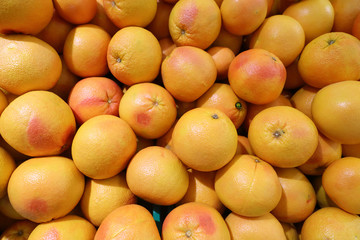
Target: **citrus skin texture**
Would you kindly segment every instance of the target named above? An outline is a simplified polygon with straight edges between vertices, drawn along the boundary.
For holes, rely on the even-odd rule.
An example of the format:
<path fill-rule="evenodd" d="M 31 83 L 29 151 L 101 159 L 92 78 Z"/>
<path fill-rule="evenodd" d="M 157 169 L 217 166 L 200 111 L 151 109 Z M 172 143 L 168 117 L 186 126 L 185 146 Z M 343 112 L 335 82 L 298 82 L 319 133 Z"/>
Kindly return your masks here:
<path fill-rule="evenodd" d="M 220 32 L 221 26 L 221 12 L 215 1 L 203 0 L 184 0 L 176 2 L 170 13 L 169 20 L 169 31 L 172 39 L 177 46 L 193 46 L 202 49 L 208 48 L 214 41 Z"/>
<path fill-rule="evenodd" d="M 230 240 L 230 233 L 224 219 L 216 209 L 204 203 L 190 202 L 178 206 L 171 211 L 166 217 L 163 222 L 162 231 L 163 240 L 180 239 L 184 240 L 188 239 L 209 240 Z"/>
<path fill-rule="evenodd" d="M 148 210 L 144 207 L 140 205 L 136 204 L 128 204 L 117 208 L 114 210 L 103 220 L 96 233 L 94 240 L 113 240 L 115 235 L 118 240 L 138 239 L 161 240 L 161 238 L 154 219 Z"/>
<path fill-rule="evenodd" d="M 315 123 L 319 131 L 332 140 L 345 144 L 360 144 L 360 96 L 358 93 L 360 90 L 360 81 L 344 81 L 342 82 L 334 83 L 320 89 L 314 97 L 311 108 L 314 123 Z"/>
<path fill-rule="evenodd" d="M 87 220 L 82 217 L 75 215 L 70 214 L 61 218 L 37 225 L 33 231 L 30 234 L 28 239 L 32 240 L 43 239 L 52 239 L 54 236 L 57 237 L 61 236 L 64 239 L 79 239 L 90 240 L 94 238 L 96 232 L 96 228 Z"/>
<path fill-rule="evenodd" d="M 154 80 L 159 73 L 162 57 L 162 53 L 160 45 L 155 36 L 149 31 L 141 27 L 129 26 L 121 29 L 113 35 L 108 46 L 107 59 L 107 63 L 110 71 L 117 80 L 127 85 L 131 85 L 142 82 L 150 82 Z"/>
<path fill-rule="evenodd" d="M 215 190 L 222 203 L 233 212 L 242 216 L 253 217 L 258 217 L 268 213 L 276 207 L 281 197 L 281 185 L 276 173 L 272 166 L 266 162 L 252 155 L 242 154 L 244 155 L 235 155 L 233 159 L 224 167 L 217 171 L 215 178 Z M 270 191 L 267 189 L 273 189 Z"/>
<path fill-rule="evenodd" d="M 0 34 L 5 34 L 14 33 L 31 34 L 35 35 L 45 28 L 50 21 L 54 12 L 54 8 L 53 1 L 49 0 L 31 0 L 26 2 L 17 0 L 5 0 L 0 2 Z"/>
<path fill-rule="evenodd" d="M 356 80 L 360 79 L 360 40 L 350 34 L 343 32 L 330 32 L 321 35 L 314 39 L 306 45 L 301 53 L 298 63 L 298 71 L 305 83 L 316 88 L 322 88 L 332 83 L 350 80 Z"/>
<path fill-rule="evenodd" d="M 22 34 L 10 34 L 8 35 L 0 35 L 0 87 L 11 93 L 18 95 L 34 90 L 48 90 L 55 86 L 61 74 L 62 68 L 62 62 L 57 52 L 52 46 L 35 36 Z"/>
<path fill-rule="evenodd" d="M 68 158 L 59 156 L 54 156 L 50 157 L 42 157 L 29 159 L 18 166 L 14 171 L 9 181 L 8 188 L 8 195 L 11 204 L 17 212 L 27 219 L 37 223 L 45 222 L 65 216 L 72 210 L 73 210 L 80 200 L 84 190 L 85 182 L 85 177 L 76 167 L 72 160 Z"/>
<path fill-rule="evenodd" d="M 76 130 L 76 124 L 74 115 L 68 104 L 62 99 L 54 93 L 47 91 L 30 91 L 14 99 L 3 112 L 0 118 L 0 131 L 1 135 L 7 143 L 17 151 L 26 155 L 35 157 L 40 156 L 58 155 L 69 148 Z"/>
<path fill-rule="evenodd" d="M 318 144 L 318 131 L 312 120 L 300 111 L 292 107 L 286 106 L 275 106 L 266 109 L 257 114 L 253 119 L 250 124 L 248 132 L 248 138 L 255 154 L 257 156 L 274 166 L 279 167 L 297 167 L 304 163 L 312 156 L 316 149 Z"/>
<path fill-rule="evenodd" d="M 360 206 L 359 202 L 355 200 L 360 196 L 360 190 L 357 184 L 360 178 L 360 158 L 352 157 L 344 157 L 336 160 L 329 165 L 325 170 L 322 176 L 322 184 L 325 191 L 330 198 L 337 206 L 346 211 L 353 214 L 360 214 Z"/>
<path fill-rule="evenodd" d="M 193 169 L 201 171 L 212 171 L 217 170 L 226 165 L 234 156 L 237 148 L 237 132 L 234 125 L 226 114 L 219 110 L 214 108 L 195 108 L 185 113 L 180 119 L 179 119 L 174 128 L 172 136 L 172 149 L 185 165 Z"/>
<path fill-rule="evenodd" d="M 90 119 L 81 125 L 75 135 L 73 141 L 71 148 L 72 156 L 74 162 L 78 169 L 85 175 L 94 179 L 104 179 L 112 177 L 118 174 L 125 169 L 136 150 L 136 135 L 129 125 L 121 118 L 111 115 L 99 115 Z"/>
<path fill-rule="evenodd" d="M 357 239 L 360 235 L 360 217 L 356 215 L 347 212 L 336 207 L 326 207 L 320 209 L 316 211 L 305 220 L 302 227 L 301 231 L 301 235 L 302 239 L 312 240 L 323 239 Z"/>

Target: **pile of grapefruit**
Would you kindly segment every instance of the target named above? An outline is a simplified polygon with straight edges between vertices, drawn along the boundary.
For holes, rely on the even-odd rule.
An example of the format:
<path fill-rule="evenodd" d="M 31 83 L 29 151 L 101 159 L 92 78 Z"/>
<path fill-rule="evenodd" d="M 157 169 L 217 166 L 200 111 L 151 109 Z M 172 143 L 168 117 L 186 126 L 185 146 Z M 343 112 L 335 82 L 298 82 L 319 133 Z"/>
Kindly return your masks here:
<path fill-rule="evenodd" d="M 191 239 L 222 240 L 258 239 L 277 240 L 355 240 L 360 238 L 360 0 L 70 0 L 1 0 L 0 6 L 0 240 L 20 239 L 129 240 L 153 240 Z"/>

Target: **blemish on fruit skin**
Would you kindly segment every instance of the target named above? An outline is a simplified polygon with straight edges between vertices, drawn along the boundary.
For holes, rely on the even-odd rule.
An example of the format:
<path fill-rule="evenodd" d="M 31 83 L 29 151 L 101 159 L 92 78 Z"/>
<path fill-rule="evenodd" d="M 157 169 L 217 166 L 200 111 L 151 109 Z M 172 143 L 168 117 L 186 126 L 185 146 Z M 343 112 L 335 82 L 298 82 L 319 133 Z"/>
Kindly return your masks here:
<path fill-rule="evenodd" d="M 263 66 L 253 70 L 257 72 L 253 72 L 256 73 L 259 77 L 261 79 L 267 80 L 269 79 L 278 78 L 284 75 L 286 72 L 285 68 L 282 69 L 282 70 L 275 67 L 273 67 L 269 65 L 265 65 Z M 276 64 L 275 62 L 274 64 Z"/>
<path fill-rule="evenodd" d="M 306 203 L 310 203 L 312 201 L 312 197 L 309 195 L 308 195 Z"/>
<path fill-rule="evenodd" d="M 215 225 L 212 219 L 209 215 L 205 214 L 199 214 L 198 218 L 199 222 L 199 227 L 200 227 L 204 230 L 206 234 L 210 234 L 209 235 L 214 233 L 216 229 Z"/>
<path fill-rule="evenodd" d="M 136 115 L 136 119 L 138 123 L 143 125 L 147 125 L 149 124 L 151 120 L 150 116 L 145 113 L 140 113 Z"/>
<path fill-rule="evenodd" d="M 38 149 L 47 149 L 53 147 L 55 144 L 53 137 L 48 133 L 45 126 L 40 119 L 35 116 L 30 119 L 28 124 L 27 133 L 29 144 L 37 148 Z"/>
<path fill-rule="evenodd" d="M 54 149 L 54 147 L 58 146 L 59 151 L 65 150 L 70 144 L 72 140 L 75 133 L 76 127 L 75 125 L 71 125 L 65 130 L 61 139 L 61 141 L 58 136 L 52 136 L 48 131 L 45 124 L 40 119 L 36 117 L 32 117 L 28 124 L 27 133 L 27 137 L 29 144 L 38 150 L 43 150 Z M 55 140 L 58 139 L 58 141 Z"/>
<path fill-rule="evenodd" d="M 241 57 L 236 57 L 232 64 L 230 65 L 232 69 L 238 71 L 243 74 L 247 77 L 256 79 L 257 80 L 263 80 L 267 81 L 269 79 L 277 78 L 286 74 L 286 69 L 282 68 L 274 67 L 274 65 L 279 63 L 274 56 L 264 55 L 261 56 L 248 53 L 244 53 L 238 56 Z M 267 57 L 270 57 L 274 63 L 273 64 L 269 64 Z M 260 64 L 252 64 L 257 61 Z"/>
<path fill-rule="evenodd" d="M 198 14 L 198 9 L 195 4 L 193 4 L 183 9 L 179 15 L 179 26 L 188 26 L 185 28 L 187 28 L 193 25 L 193 23 L 196 19 L 196 17 Z M 184 34 L 185 34 L 186 30 L 187 29 L 181 28 L 181 33 Z"/>
<path fill-rule="evenodd" d="M 47 204 L 45 200 L 39 199 L 34 199 L 30 200 L 27 207 L 30 212 L 33 213 L 46 213 L 47 211 Z"/>
<path fill-rule="evenodd" d="M 218 119 L 219 117 L 216 113 L 210 116 L 214 119 Z"/>

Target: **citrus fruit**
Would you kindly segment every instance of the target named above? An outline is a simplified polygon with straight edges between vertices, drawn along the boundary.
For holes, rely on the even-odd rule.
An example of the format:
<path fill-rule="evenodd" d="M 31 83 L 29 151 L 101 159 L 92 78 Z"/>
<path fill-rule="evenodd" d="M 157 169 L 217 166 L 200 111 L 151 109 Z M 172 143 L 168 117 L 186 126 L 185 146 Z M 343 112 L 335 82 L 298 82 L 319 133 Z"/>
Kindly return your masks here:
<path fill-rule="evenodd" d="M 356 239 L 360 234 L 360 217 L 346 212 L 338 208 L 334 207 L 325 207 L 327 208 L 322 208 L 316 211 L 305 220 L 302 226 L 301 231 L 301 239 L 311 240 L 320 239 Z"/>
<path fill-rule="evenodd" d="M 295 90 L 300 88 L 304 86 L 305 84 L 305 83 L 301 77 L 298 70 L 298 63 L 299 55 L 291 64 L 286 67 L 287 74 L 285 83 L 284 88 L 285 89 L 290 90 L 294 89 Z"/>
<path fill-rule="evenodd" d="M 247 106 L 247 111 L 244 122 L 243 126 L 247 131 L 249 128 L 249 126 L 251 122 L 256 115 L 257 114 L 263 110 L 270 107 L 281 106 L 287 106 L 292 107 L 292 105 L 289 99 L 282 94 L 280 94 L 275 100 L 269 103 L 263 104 L 258 104 L 248 103 Z"/>
<path fill-rule="evenodd" d="M 297 167 L 305 174 L 308 175 L 321 175 L 326 168 L 334 161 L 342 157 L 342 145 L 338 142 L 330 139 L 323 135 L 324 134 L 319 133 L 319 142 L 317 148 L 312 156 L 303 164 Z"/>
<path fill-rule="evenodd" d="M 12 223 L 5 231 L 4 230 L 0 236 L 0 239 L 3 240 L 11 240 L 9 239 L 17 240 L 28 239 L 29 235 L 38 224 L 28 220 L 19 220 Z"/>
<path fill-rule="evenodd" d="M 156 38 L 160 40 L 161 39 L 169 37 L 170 39 L 169 24 L 169 16 L 172 9 L 173 5 L 165 2 L 161 0 L 162 1 L 157 1 L 157 6 L 156 13 L 153 19 L 146 27 L 146 29 L 147 29 L 153 33 Z"/>
<path fill-rule="evenodd" d="M 136 204 L 129 204 L 121 206 L 114 210 L 109 214 L 105 218 L 100 225 L 95 235 L 94 240 L 109 240 L 114 239 L 114 236 L 119 240 L 137 239 L 160 240 L 160 235 L 157 228 L 154 218 L 146 208 L 140 205 Z"/>
<path fill-rule="evenodd" d="M 234 125 L 237 130 L 244 121 L 247 113 L 247 103 L 236 95 L 233 90 L 229 84 L 221 83 L 214 83 L 201 97 L 196 100 L 196 107 L 216 108 L 222 111 L 230 118 Z"/>
<path fill-rule="evenodd" d="M 312 214 L 315 208 L 316 204 L 316 198 L 315 191 L 312 185 L 308 179 L 299 169 L 295 168 L 274 168 L 279 178 L 282 189 L 282 194 L 279 202 L 275 208 L 270 212 L 280 221 L 290 223 L 296 223 L 304 221 L 308 217 Z"/>
<path fill-rule="evenodd" d="M 58 53 L 62 53 L 65 41 L 68 34 L 72 29 L 74 25 L 61 18 L 57 11 L 54 11 L 53 15 L 51 19 L 51 20 L 42 31 L 35 35 L 38 38 L 44 41 L 53 47 Z"/>
<path fill-rule="evenodd" d="M 68 103 L 72 110 L 77 121 L 80 125 L 92 117 L 105 114 L 110 115 L 119 116 L 119 106 L 123 93 L 121 87 L 114 81 L 108 78 L 104 77 L 88 77 L 80 80 L 75 84 L 69 93 Z"/>
<path fill-rule="evenodd" d="M 47 43 L 32 35 L 20 34 L 11 34 L 9 35 L 0 35 L 0 87 L 11 93 L 18 95 L 34 90 L 48 90 L 54 86 L 60 77 L 62 66 L 61 60 L 56 50 Z"/>
<path fill-rule="evenodd" d="M 91 19 L 95 16 L 97 9 L 97 5 L 96 0 L 55 0 L 53 1 L 55 9 L 59 14 L 62 18 L 71 23 L 76 25 L 85 24 L 91 21 Z"/>
<path fill-rule="evenodd" d="M 253 119 L 250 124 L 248 132 L 248 138 L 255 155 L 274 166 L 283 168 L 296 167 L 306 162 L 314 153 L 318 144 L 318 131 L 313 121 L 302 112 L 292 107 L 286 106 L 275 106 L 273 107 L 267 108 L 257 114 Z"/>
<path fill-rule="evenodd" d="M 103 76 L 109 72 L 109 69 L 107 65 L 107 50 L 111 37 L 105 30 L 98 26 L 93 24 L 81 24 L 83 25 L 76 26 L 69 32 L 64 42 L 63 55 L 66 64 L 70 71 L 76 75 L 84 78 L 86 77 Z M 97 51 L 93 51 L 94 48 Z"/>
<path fill-rule="evenodd" d="M 113 36 L 119 29 L 110 19 L 107 15 L 104 6 L 104 1 L 102 0 L 96 0 L 97 4 L 97 8 L 96 13 L 94 17 L 89 23 L 94 24 L 99 26 L 105 30 L 111 35 L 109 36 Z"/>
<path fill-rule="evenodd" d="M 229 67 L 228 76 L 229 84 L 239 98 L 251 103 L 258 104 L 266 104 L 275 100 L 281 93 L 284 87 L 286 76 L 286 70 L 284 65 L 278 57 L 269 51 L 262 49 L 249 49 L 238 54 L 232 61 Z"/>
<path fill-rule="evenodd" d="M 116 116 L 110 115 L 100 115 L 92 118 L 82 124 L 78 129 L 74 137 L 71 147 L 71 153 L 75 166 L 85 175 L 94 179 L 103 179 L 112 177 L 119 173 L 126 168 L 131 158 L 135 152 L 137 144 L 136 139 L 136 135 L 129 125 L 122 119 Z"/>
<path fill-rule="evenodd" d="M 147 27 L 154 18 L 156 14 L 157 8 L 157 0 L 143 0 L 139 1 L 125 0 L 104 0 L 103 5 L 105 12 L 108 17 L 117 27 L 121 29 L 130 26 Z"/>
<path fill-rule="evenodd" d="M 281 224 L 271 213 L 267 213 L 261 216 L 257 217 L 245 217 L 232 212 L 226 216 L 225 220 L 227 224 L 230 231 L 231 236 L 233 240 L 244 240 L 249 239 L 258 240 L 263 239 L 286 240 L 285 234 Z"/>
<path fill-rule="evenodd" d="M 241 0 L 223 0 L 220 7 L 222 19 L 222 24 L 225 29 L 231 33 L 237 35 L 241 36 L 248 35 L 254 32 L 262 23 L 264 21 L 267 14 L 268 6 L 268 0 L 257 0 L 253 1 Z"/>
<path fill-rule="evenodd" d="M 0 132 L 5 141 L 12 147 L 19 152 L 29 156 L 38 156 L 57 155 L 63 152 L 70 147 L 74 135 L 76 130 L 76 125 L 75 118 L 69 105 L 57 95 L 48 91 L 30 91 L 18 97 L 11 102 L 1 115 L 0 120 Z"/>
<path fill-rule="evenodd" d="M 9 198 L 7 194 L 4 197 L 0 198 L 0 213 L 12 219 L 19 220 L 24 220 L 25 218 L 18 213 L 11 204 Z"/>
<path fill-rule="evenodd" d="M 231 62 L 235 57 L 234 53 L 231 49 L 227 47 L 218 46 L 214 46 L 207 49 L 207 51 L 212 57 L 215 63 L 217 71 L 217 80 L 223 80 L 227 78 L 228 74 L 228 69 Z"/>
<path fill-rule="evenodd" d="M 49 221 L 50 222 L 42 223 L 38 224 L 29 235 L 29 240 L 59 238 L 64 238 L 66 239 L 75 238 L 79 240 L 91 240 L 95 237 L 96 229 L 90 222 L 83 218 L 75 215 L 68 215 L 61 218 Z"/>
<path fill-rule="evenodd" d="M 191 102 L 196 100 L 208 90 L 214 83 L 217 77 L 217 71 L 215 62 L 209 53 L 199 48 L 191 46 L 181 46 L 174 48 L 171 52 L 163 61 L 161 67 L 161 75 L 164 86 L 173 96 L 176 100 L 187 102 Z"/>
<path fill-rule="evenodd" d="M 313 0 L 309 1 L 300 1 L 293 4 L 286 8 L 283 14 L 292 17 L 298 21 L 301 25 L 305 33 L 305 43 L 309 42 L 315 38 L 323 34 L 331 31 L 334 23 L 334 9 L 330 1 L 326 0 Z"/>
<path fill-rule="evenodd" d="M 156 78 L 160 71 L 160 67 L 162 59 L 162 51 L 159 42 L 151 32 L 141 27 L 130 26 L 122 28 L 113 35 L 108 45 L 107 56 L 107 63 L 111 73 L 119 81 L 127 85 L 131 85 L 142 82 L 151 82 Z M 131 0 L 126 2 L 132 2 Z M 110 1 L 105 1 L 106 2 L 112 2 Z"/>
<path fill-rule="evenodd" d="M 107 179 L 87 179 L 85 185 L 85 189 L 82 197 L 80 202 L 81 210 L 84 215 L 93 225 L 98 227 L 106 216 L 111 212 L 117 208 L 123 205 L 136 203 L 137 199 L 135 195 L 131 192 L 126 182 L 125 171 L 124 171 L 119 174 Z"/>
<path fill-rule="evenodd" d="M 338 159 L 334 161 L 327 167 L 322 175 L 322 184 L 325 191 L 330 198 L 337 206 L 350 213 L 356 214 L 360 214 L 360 209 L 359 202 L 356 200 L 360 193 L 359 187 L 356 183 L 360 177 L 360 158 L 352 157 L 344 157 Z"/>
<path fill-rule="evenodd" d="M 222 47 L 226 47 L 232 50 L 236 56 L 239 53 L 242 47 L 244 38 L 242 37 L 244 36 L 240 36 L 233 34 L 228 31 L 222 26 L 220 30 L 220 32 L 215 40 L 212 44 L 211 47 L 218 46 Z"/>
<path fill-rule="evenodd" d="M 8 196 L 11 204 L 18 213 L 27 219 L 37 223 L 46 222 L 67 215 L 79 202 L 84 190 L 85 180 L 84 176 L 76 167 L 71 159 L 59 156 L 46 157 L 30 158 L 19 165 L 14 171 L 10 178 L 8 185 Z"/>
<path fill-rule="evenodd" d="M 248 103 L 247 106 L 247 112 L 243 126 L 247 131 L 252 120 L 258 113 L 267 108 L 275 106 L 287 106 L 292 107 L 292 105 L 289 99 L 282 94 L 280 94 L 275 100 L 269 103 L 265 104 L 256 104 Z"/>
<path fill-rule="evenodd" d="M 138 136 L 150 139 L 155 139 L 160 137 L 168 131 L 176 119 L 177 112 L 175 102 L 173 96 L 163 87 L 154 83 L 140 83 L 129 87 L 124 94 L 119 105 L 119 114 L 120 118 L 126 121 Z"/>
<path fill-rule="evenodd" d="M 311 110 L 312 102 L 315 96 L 319 89 L 308 85 L 304 85 L 303 87 L 297 89 L 295 93 L 291 96 L 290 101 L 293 107 L 299 110 L 305 114 L 310 118 L 312 119 L 312 114 Z"/>
<path fill-rule="evenodd" d="M 320 89 L 314 97 L 311 107 L 313 120 L 319 131 L 332 140 L 345 144 L 356 144 L 360 143 L 360 127 L 359 122 L 360 104 L 360 96 L 357 94 L 360 89 L 360 81 L 353 81 L 349 80 L 331 84 Z"/>
<path fill-rule="evenodd" d="M 172 151 L 163 147 L 157 146 L 150 146 L 139 151 L 131 160 L 126 170 L 126 181 L 130 189 L 135 195 L 148 202 L 160 205 L 173 205 L 183 198 L 187 190 L 189 183 L 189 177 L 184 165 Z"/>
<path fill-rule="evenodd" d="M 360 80 L 360 40 L 350 34 L 343 32 L 330 32 L 321 35 L 314 39 L 305 46 L 300 56 L 298 63 L 298 71 L 305 83 L 316 88 L 321 88 L 332 83 L 349 80 Z"/>
<path fill-rule="evenodd" d="M 190 168 L 200 171 L 214 171 L 219 169 L 226 165 L 234 157 L 237 147 L 237 132 L 234 125 L 226 114 L 219 110 L 214 108 L 194 108 L 181 116 L 174 128 L 172 136 L 172 149 L 184 164 Z"/>
<path fill-rule="evenodd" d="M 215 178 L 215 190 L 219 198 L 224 205 L 233 212 L 241 216 L 254 217 L 258 217 L 270 212 L 270 211 L 274 209 L 280 200 L 282 192 L 279 179 L 275 171 L 271 165 L 255 156 L 244 154 L 242 155 L 235 155 L 231 161 L 221 169 L 217 170 Z"/>
<path fill-rule="evenodd" d="M 24 2 L 16 0 L 6 0 L 0 2 L 0 33 L 5 34 L 13 33 L 32 34 L 36 34 L 45 28 L 50 21 L 53 15 L 54 9 L 53 1 L 49 0 L 33 0 Z"/>
<path fill-rule="evenodd" d="M 305 33 L 301 25 L 298 21 L 291 17 L 286 15 L 277 14 L 266 18 L 262 23 L 258 29 L 251 35 L 249 45 L 250 48 L 259 48 L 264 49 L 276 55 L 282 62 L 286 66 L 290 65 L 297 57 L 301 52 L 304 47 L 305 43 Z"/>
<path fill-rule="evenodd" d="M 341 1 L 337 0 L 330 0 L 331 3 L 334 9 L 335 16 L 334 18 L 334 22 L 332 30 L 334 32 L 342 32 L 351 33 L 351 30 L 352 24 L 357 15 L 360 11 L 360 4 L 358 1 L 354 0 L 345 0 Z"/>
<path fill-rule="evenodd" d="M 162 239 L 165 240 L 175 239 L 200 240 L 229 240 L 231 239 L 229 231 L 224 219 L 216 209 L 204 203 L 190 202 L 178 206 L 169 212 L 165 218 L 162 225 Z"/>
<path fill-rule="evenodd" d="M 224 213 L 225 209 L 224 205 L 222 204 L 215 191 L 214 186 L 215 177 L 216 171 L 209 172 L 205 172 L 197 171 L 192 169 L 188 169 L 189 179 L 189 185 L 185 196 L 176 204 L 179 205 L 190 202 L 198 202 L 207 204 L 219 211 L 220 214 Z"/>
<path fill-rule="evenodd" d="M 208 48 L 216 39 L 221 29 L 221 13 L 219 8 L 215 1 L 211 0 L 180 0 L 175 3 L 169 15 L 169 31 L 171 37 L 177 46 L 193 46 L 202 49 Z"/>

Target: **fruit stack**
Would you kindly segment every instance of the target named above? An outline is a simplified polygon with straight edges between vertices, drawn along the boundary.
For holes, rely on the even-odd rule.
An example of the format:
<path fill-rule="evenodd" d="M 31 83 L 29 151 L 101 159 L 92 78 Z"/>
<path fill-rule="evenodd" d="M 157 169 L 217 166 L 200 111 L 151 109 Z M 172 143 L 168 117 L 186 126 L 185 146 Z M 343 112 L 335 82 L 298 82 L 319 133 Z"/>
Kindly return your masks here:
<path fill-rule="evenodd" d="M 0 0 L 0 239 L 73 239 L 77 240 L 138 239 L 204 239 L 208 240 L 233 239 L 301 240 L 326 239 L 360 239 L 360 29 L 360 0 L 70 0 Z"/>

